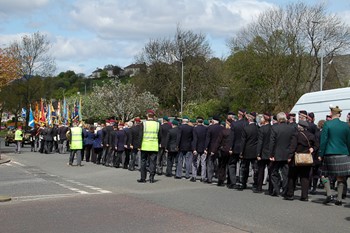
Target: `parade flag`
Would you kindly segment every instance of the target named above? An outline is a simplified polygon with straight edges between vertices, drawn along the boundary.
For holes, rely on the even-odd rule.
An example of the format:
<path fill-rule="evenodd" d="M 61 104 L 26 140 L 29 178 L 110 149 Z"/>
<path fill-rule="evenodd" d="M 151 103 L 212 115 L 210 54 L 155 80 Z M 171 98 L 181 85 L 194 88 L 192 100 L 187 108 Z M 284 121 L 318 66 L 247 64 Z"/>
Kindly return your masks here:
<path fill-rule="evenodd" d="M 41 98 L 41 103 L 40 118 L 40 122 L 45 123 L 46 123 L 46 114 L 45 113 L 43 100 Z"/>
<path fill-rule="evenodd" d="M 59 123 L 61 123 L 61 102 L 59 99 L 57 107 L 57 118 Z"/>
<path fill-rule="evenodd" d="M 34 128 L 35 125 L 33 113 L 31 108 L 30 106 L 29 120 L 29 124 L 28 125 L 33 128 Z"/>
<path fill-rule="evenodd" d="M 74 104 L 73 110 L 72 113 L 72 119 L 73 121 L 77 119 L 79 119 L 79 108 L 78 104 L 79 106 L 77 99 Z"/>
<path fill-rule="evenodd" d="M 82 121 L 81 105 L 82 100 L 81 97 L 80 97 L 78 109 L 79 121 Z"/>
<path fill-rule="evenodd" d="M 47 121 L 48 125 L 51 125 L 52 121 L 51 123 L 51 104 L 48 104 L 47 109 L 48 109 L 47 114 Z"/>
<path fill-rule="evenodd" d="M 22 108 L 21 114 L 22 118 L 25 118 L 26 116 L 26 109 L 24 108 Z"/>
<path fill-rule="evenodd" d="M 68 116 L 67 109 L 66 99 L 64 97 L 63 104 L 63 121 L 66 125 L 67 124 L 67 120 Z"/>
<path fill-rule="evenodd" d="M 35 123 L 39 123 L 40 116 L 39 107 L 39 106 L 37 102 L 35 102 L 35 106 L 34 119 Z"/>

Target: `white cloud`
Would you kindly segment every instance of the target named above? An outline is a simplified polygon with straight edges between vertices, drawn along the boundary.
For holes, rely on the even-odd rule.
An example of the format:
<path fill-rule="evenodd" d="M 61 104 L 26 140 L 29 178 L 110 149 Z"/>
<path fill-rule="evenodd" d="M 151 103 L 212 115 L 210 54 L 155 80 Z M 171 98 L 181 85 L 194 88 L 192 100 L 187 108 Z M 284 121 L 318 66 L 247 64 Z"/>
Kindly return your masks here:
<path fill-rule="evenodd" d="M 231 34 L 250 21 L 261 12 L 273 6 L 272 4 L 251 0 L 224 1 L 222 0 L 206 1 L 200 0 L 153 0 L 145 1 L 141 0 L 125 1 L 121 0 L 109 1 L 99 1 L 99 2 L 88 0 L 78 0 L 74 5 L 74 9 L 69 13 L 76 24 L 88 30 L 94 31 L 98 35 L 103 38 L 127 38 L 134 39 L 143 36 L 151 37 L 152 35 L 156 37 L 169 35 L 173 33 L 177 23 L 180 23 L 184 29 L 199 30 L 205 33 L 209 32 L 214 36 L 219 36 Z"/>

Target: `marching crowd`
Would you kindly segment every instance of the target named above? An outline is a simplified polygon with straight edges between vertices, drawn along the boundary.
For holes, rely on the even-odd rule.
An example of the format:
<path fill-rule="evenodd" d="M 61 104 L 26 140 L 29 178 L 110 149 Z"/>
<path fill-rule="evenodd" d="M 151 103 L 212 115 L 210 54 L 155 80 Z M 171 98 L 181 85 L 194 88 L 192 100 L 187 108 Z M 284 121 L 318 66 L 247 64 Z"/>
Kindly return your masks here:
<path fill-rule="evenodd" d="M 273 117 L 270 113 L 259 114 L 241 109 L 236 114 L 230 111 L 222 122 L 220 116 L 215 116 L 208 120 L 198 117 L 194 121 L 186 117 L 171 120 L 165 116 L 159 122 L 152 110 L 147 111 L 147 117 L 144 121 L 137 117 L 126 123 L 108 119 L 105 124 L 85 125 L 75 122 L 69 127 L 63 124 L 51 126 L 43 125 L 35 127 L 31 132 L 32 140 L 31 150 L 43 153 L 57 153 L 64 154 L 70 152 L 68 165 L 72 166 L 76 155 L 77 166 L 81 166 L 83 160 L 108 167 L 123 168 L 133 171 L 137 168 L 140 172 L 139 183 L 146 183 L 147 173 L 149 173 L 149 183 L 155 182 L 154 175 L 163 175 L 177 179 L 185 178 L 192 182 L 215 183 L 219 186 L 225 186 L 230 189 L 243 190 L 248 188 L 248 177 L 252 171 L 253 181 L 252 190 L 256 193 L 263 193 L 263 183 L 268 179 L 268 187 L 265 193 L 272 196 L 281 196 L 286 200 L 293 200 L 296 186 L 299 181 L 301 188 L 301 201 L 308 201 L 309 194 L 315 194 L 317 188 L 324 187 L 327 194 L 324 204 L 333 202 L 337 205 L 342 205 L 342 199 L 346 198 L 347 186 L 347 178 L 350 174 L 350 130 L 349 126 L 350 112 L 346 122 L 339 120 L 342 110 L 337 106 L 330 109 L 331 114 L 324 120 L 320 120 L 316 126 L 314 122 L 314 113 L 300 110 L 297 115 L 292 113 L 287 114 L 282 112 Z M 311 163 L 300 164 L 296 162 L 296 157 L 300 154 L 311 156 Z M 338 194 L 336 200 L 333 196 L 331 189 L 336 189 Z"/>

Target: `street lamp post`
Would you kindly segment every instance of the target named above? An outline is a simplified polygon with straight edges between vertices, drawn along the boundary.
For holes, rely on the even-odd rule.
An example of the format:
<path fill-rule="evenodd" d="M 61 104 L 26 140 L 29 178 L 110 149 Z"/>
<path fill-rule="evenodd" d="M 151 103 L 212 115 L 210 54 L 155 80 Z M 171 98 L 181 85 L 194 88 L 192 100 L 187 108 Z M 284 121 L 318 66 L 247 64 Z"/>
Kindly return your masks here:
<path fill-rule="evenodd" d="M 180 99 L 181 103 L 180 112 L 181 118 L 183 114 L 183 104 L 184 88 L 184 67 L 183 60 L 181 60 L 181 101 Z"/>

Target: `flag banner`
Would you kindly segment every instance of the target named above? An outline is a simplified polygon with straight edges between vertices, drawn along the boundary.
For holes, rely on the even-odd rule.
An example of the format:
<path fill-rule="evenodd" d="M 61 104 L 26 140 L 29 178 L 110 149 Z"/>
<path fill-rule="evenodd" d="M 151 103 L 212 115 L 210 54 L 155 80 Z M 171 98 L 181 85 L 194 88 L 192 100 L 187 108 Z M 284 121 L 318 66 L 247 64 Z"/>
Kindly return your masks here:
<path fill-rule="evenodd" d="M 26 118 L 26 109 L 24 108 L 22 108 L 21 114 L 22 118 Z"/>
<path fill-rule="evenodd" d="M 66 100 L 64 97 L 63 104 L 63 121 L 66 125 L 67 123 L 68 118 L 67 105 Z"/>
<path fill-rule="evenodd" d="M 40 117 L 40 122 L 42 123 L 46 123 L 46 115 L 45 111 L 44 104 L 43 100 L 41 98 L 41 102 L 40 106 L 41 104 Z"/>
<path fill-rule="evenodd" d="M 33 128 L 34 128 L 35 125 L 33 113 L 31 108 L 30 106 L 29 120 L 29 124 L 28 125 Z"/>
<path fill-rule="evenodd" d="M 81 104 L 82 100 L 81 97 L 80 97 L 78 109 L 79 121 L 82 121 L 82 117 L 81 108 L 82 107 Z"/>
<path fill-rule="evenodd" d="M 46 115 L 47 118 L 47 121 L 48 125 L 51 125 L 52 121 L 51 123 L 51 104 L 48 104 L 47 109 L 48 109 L 47 113 L 47 117 Z"/>
<path fill-rule="evenodd" d="M 35 106 L 34 119 L 35 123 L 39 123 L 40 115 L 39 109 L 39 105 L 38 102 L 35 102 Z"/>

